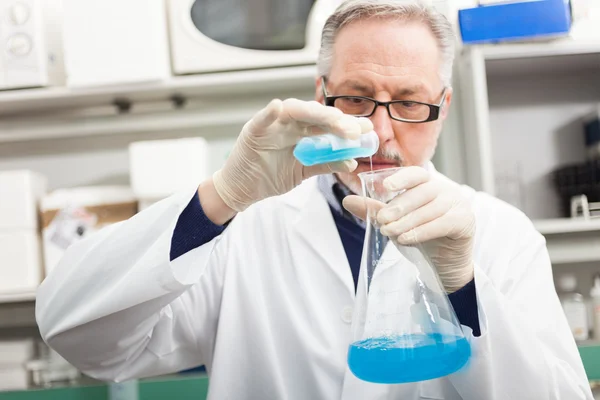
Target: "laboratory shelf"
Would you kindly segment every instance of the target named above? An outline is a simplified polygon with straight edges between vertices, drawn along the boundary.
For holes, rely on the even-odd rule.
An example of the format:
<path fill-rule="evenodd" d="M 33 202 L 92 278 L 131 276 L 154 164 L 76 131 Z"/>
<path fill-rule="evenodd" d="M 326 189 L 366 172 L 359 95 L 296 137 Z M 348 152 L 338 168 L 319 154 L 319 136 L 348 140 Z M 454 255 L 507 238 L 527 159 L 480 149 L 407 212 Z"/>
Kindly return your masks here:
<path fill-rule="evenodd" d="M 6 91 L 0 92 L 0 116 L 26 112 L 30 113 L 45 110 L 82 108 L 110 105 L 117 99 L 127 99 L 130 103 L 169 100 L 175 95 L 186 97 L 200 97 L 208 100 L 216 96 L 234 96 L 244 93 L 266 92 L 282 88 L 289 90 L 308 87 L 313 87 L 316 74 L 316 65 L 225 72 L 180 76 L 174 76 L 162 81 L 144 83 L 84 88 L 48 87 Z"/>
<path fill-rule="evenodd" d="M 190 375 L 192 376 L 180 375 L 182 376 L 172 377 L 162 379 L 142 380 L 139 383 L 139 400 L 162 400 L 166 399 L 187 400 L 199 400 L 206 399 L 208 392 L 208 377 L 205 375 Z M 47 389 L 40 389 L 21 391 L 0 392 L 0 400 L 108 400 L 109 390 L 108 385 L 103 383 L 94 385 L 70 387 L 62 387 Z"/>
<path fill-rule="evenodd" d="M 552 264 L 575 264 L 600 261 L 600 219 L 594 219 L 586 220 L 582 218 L 558 218 L 554 219 L 534 220 L 533 223 L 536 229 L 545 236 L 546 244 Z"/>
<path fill-rule="evenodd" d="M 482 52 L 486 60 L 503 59 L 528 58 L 533 57 L 546 57 L 585 54 L 600 53 L 600 41 L 596 40 L 575 40 L 571 38 L 563 38 L 561 39 L 554 39 L 546 41 L 542 40 L 534 42 L 491 44 L 486 44 L 464 47 L 466 49 L 477 49 Z"/>
<path fill-rule="evenodd" d="M 35 300 L 36 292 L 32 290 L 32 291 L 21 292 L 11 293 L 0 293 L 0 304 L 5 303 L 10 303 L 27 302 Z"/>
<path fill-rule="evenodd" d="M 303 66 L 228 72 L 171 77 L 163 81 L 79 89 L 60 87 L 38 88 L 8 91 L 0 91 L 0 143 L 13 143 L 37 140 L 49 140 L 80 137 L 137 134 L 161 134 L 165 132 L 196 131 L 201 128 L 228 127 L 237 126 L 231 131 L 238 131 L 244 123 L 273 98 L 288 98 L 313 99 L 316 66 Z"/>
<path fill-rule="evenodd" d="M 562 234 L 580 232 L 600 231 L 600 218 L 594 219 L 572 218 L 558 218 L 554 219 L 533 220 L 534 225 L 539 232 L 545 235 Z"/>

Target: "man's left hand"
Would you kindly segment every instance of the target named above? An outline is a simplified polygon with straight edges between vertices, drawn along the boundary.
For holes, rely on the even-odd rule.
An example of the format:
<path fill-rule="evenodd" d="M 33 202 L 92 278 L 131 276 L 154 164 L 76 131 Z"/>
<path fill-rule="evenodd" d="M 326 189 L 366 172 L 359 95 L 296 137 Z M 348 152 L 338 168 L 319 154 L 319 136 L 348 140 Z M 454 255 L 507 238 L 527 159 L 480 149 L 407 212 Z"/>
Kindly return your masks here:
<path fill-rule="evenodd" d="M 475 232 L 475 218 L 469 203 L 461 193 L 459 185 L 442 176 L 435 176 L 422 167 L 406 167 L 385 179 L 383 185 L 389 191 L 404 191 L 386 204 L 382 204 L 376 216 L 381 233 L 393 239 L 400 245 L 412 245 L 420 243 L 436 268 L 443 285 L 448 293 L 457 291 L 473 279 L 473 244 Z M 361 219 L 366 219 L 367 211 L 365 199 L 360 196 L 351 195 L 344 198 L 343 207 Z"/>

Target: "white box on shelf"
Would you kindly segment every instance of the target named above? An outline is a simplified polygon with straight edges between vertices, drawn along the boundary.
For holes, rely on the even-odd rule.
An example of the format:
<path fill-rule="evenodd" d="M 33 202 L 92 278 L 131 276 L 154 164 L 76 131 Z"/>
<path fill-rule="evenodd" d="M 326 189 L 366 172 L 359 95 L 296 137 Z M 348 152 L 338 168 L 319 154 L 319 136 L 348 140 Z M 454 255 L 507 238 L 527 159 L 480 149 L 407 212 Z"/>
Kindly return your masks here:
<path fill-rule="evenodd" d="M 162 199 L 180 190 L 195 184 L 199 184 L 208 177 L 208 151 L 206 139 L 201 138 L 185 138 L 181 139 L 146 141 L 132 143 L 129 148 L 130 166 L 130 181 L 134 193 L 138 199 Z"/>
<path fill-rule="evenodd" d="M 47 190 L 47 179 L 42 175 L 33 171 L 25 170 L 12 170 L 10 171 L 0 171 L 0 232 L 28 229 L 33 231 L 38 230 L 39 226 L 38 222 L 39 218 L 38 209 L 38 205 L 41 198 Z"/>
<path fill-rule="evenodd" d="M 22 365 L 35 357 L 36 347 L 35 339 L 14 339 L 12 340 L 0 340 L 0 369 L 17 364 Z"/>
<path fill-rule="evenodd" d="M 65 60 L 65 67 L 67 74 L 67 85 L 71 87 L 87 87 L 157 81 L 161 81 L 170 77 L 170 66 L 168 44 L 166 12 L 164 2 L 160 0 L 105 0 L 101 1 L 91 0 L 63 0 L 63 20 Z"/>
<path fill-rule="evenodd" d="M 31 291 L 37 289 L 43 278 L 43 270 L 41 252 L 41 240 L 39 234 L 33 231 L 22 231 L 10 233 L 0 233 L 0 293 L 15 293 Z"/>
<path fill-rule="evenodd" d="M 0 391 L 17 390 L 24 390 L 28 388 L 29 380 L 29 376 L 28 372 L 24 366 L 20 365 L 14 365 L 9 367 L 0 367 Z"/>

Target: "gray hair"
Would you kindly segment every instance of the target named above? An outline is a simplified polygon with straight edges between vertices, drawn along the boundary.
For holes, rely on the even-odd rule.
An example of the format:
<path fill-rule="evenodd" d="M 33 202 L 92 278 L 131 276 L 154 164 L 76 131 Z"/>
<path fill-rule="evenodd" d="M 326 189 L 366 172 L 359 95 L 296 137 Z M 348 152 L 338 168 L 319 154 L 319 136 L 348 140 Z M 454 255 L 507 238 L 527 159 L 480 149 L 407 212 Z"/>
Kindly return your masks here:
<path fill-rule="evenodd" d="M 333 48 L 337 35 L 342 28 L 354 21 L 370 18 L 395 18 L 408 21 L 420 21 L 427 25 L 436 39 L 441 56 L 440 77 L 444 85 L 451 86 L 452 72 L 455 53 L 455 35 L 451 24 L 445 16 L 433 7 L 420 0 L 348 0 L 343 2 L 327 20 L 322 31 L 321 46 L 317 64 L 319 76 L 327 76 L 330 71 L 334 52 Z"/>

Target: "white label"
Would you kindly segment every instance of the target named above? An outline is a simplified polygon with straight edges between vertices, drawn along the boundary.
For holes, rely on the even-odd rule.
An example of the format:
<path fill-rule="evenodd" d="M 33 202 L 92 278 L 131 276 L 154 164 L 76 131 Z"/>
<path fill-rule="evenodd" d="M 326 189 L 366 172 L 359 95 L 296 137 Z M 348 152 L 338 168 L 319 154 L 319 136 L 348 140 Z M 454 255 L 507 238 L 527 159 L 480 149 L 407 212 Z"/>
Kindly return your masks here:
<path fill-rule="evenodd" d="M 584 340 L 588 339 L 588 334 L 587 313 L 585 305 L 581 303 L 573 302 L 566 302 L 563 304 L 563 308 L 572 333 L 576 340 Z"/>
<path fill-rule="evenodd" d="M 45 236 L 53 244 L 64 250 L 65 250 L 74 243 L 82 239 L 89 231 L 93 229 L 96 224 L 97 219 L 96 215 L 89 213 L 84 208 L 68 207 L 59 211 L 49 226 Z"/>
<path fill-rule="evenodd" d="M 138 384 L 137 380 L 130 380 L 130 381 L 118 383 L 113 383 L 109 385 L 109 400 L 139 400 L 139 393 Z"/>

